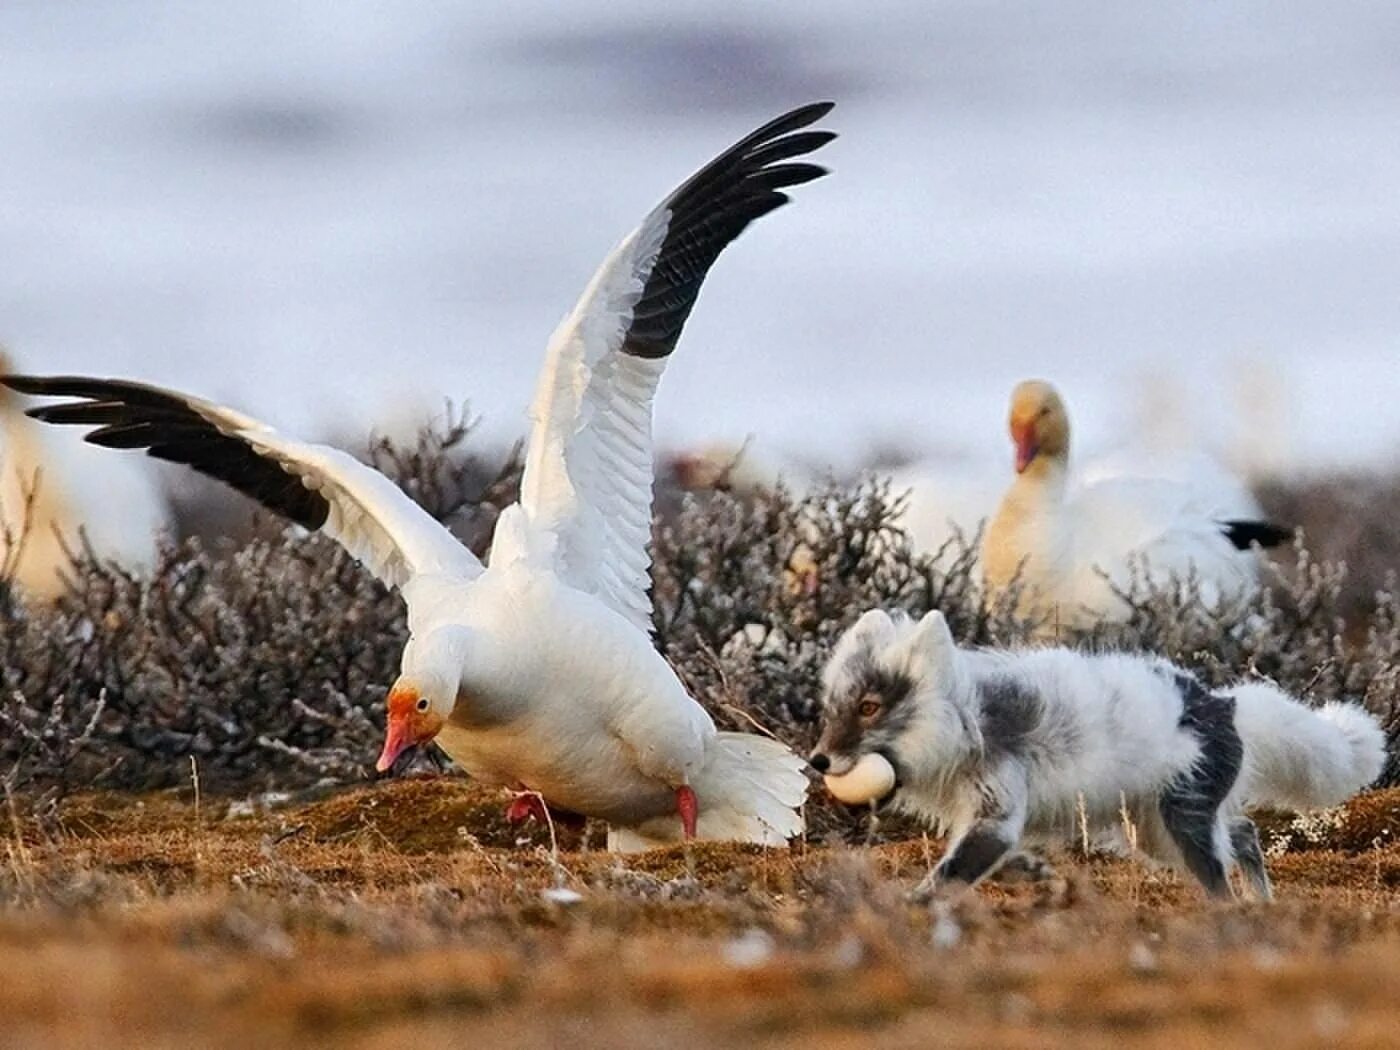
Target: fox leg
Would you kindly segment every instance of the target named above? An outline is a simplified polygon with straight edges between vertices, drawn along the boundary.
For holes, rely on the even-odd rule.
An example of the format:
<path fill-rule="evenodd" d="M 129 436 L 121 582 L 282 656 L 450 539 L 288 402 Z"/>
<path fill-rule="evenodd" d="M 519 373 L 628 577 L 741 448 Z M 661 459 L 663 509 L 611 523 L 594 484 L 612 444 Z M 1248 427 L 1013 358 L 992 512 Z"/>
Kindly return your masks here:
<path fill-rule="evenodd" d="M 1257 827 L 1251 819 L 1245 816 L 1239 816 L 1228 822 L 1230 841 L 1235 861 L 1239 866 L 1253 895 L 1264 902 L 1272 900 L 1271 884 L 1260 845 Z"/>
<path fill-rule="evenodd" d="M 1235 703 L 1232 697 L 1209 692 L 1188 676 L 1179 676 L 1178 687 L 1182 692 L 1183 712 L 1178 725 L 1197 739 L 1201 751 L 1196 761 L 1167 785 L 1158 798 L 1158 807 L 1165 829 L 1179 852 L 1183 863 L 1213 898 L 1228 900 L 1234 898 L 1227 875 L 1233 860 L 1232 833 L 1221 807 L 1235 785 L 1243 760 L 1243 745 L 1235 723 Z"/>
<path fill-rule="evenodd" d="M 1182 811 L 1165 811 L 1163 815 L 1167 829 L 1178 849 L 1185 866 L 1197 879 L 1211 897 L 1227 901 L 1234 898 L 1227 875 L 1230 859 L 1228 853 L 1220 848 L 1220 839 L 1227 839 L 1228 834 L 1218 820 Z"/>
<path fill-rule="evenodd" d="M 1234 786 L 1242 764 L 1243 746 L 1234 721 L 1235 705 L 1231 698 L 1205 692 L 1200 686 L 1183 696 L 1184 711 L 1180 725 L 1200 741 L 1200 757 L 1190 768 L 1177 776 L 1162 792 L 1157 802 L 1160 816 L 1185 865 L 1211 896 L 1225 901 L 1234 898 L 1227 875 L 1233 860 L 1232 834 L 1221 808 Z"/>
<path fill-rule="evenodd" d="M 957 832 L 942 859 L 914 891 L 916 897 L 927 898 L 945 886 L 972 886 L 993 872 L 1013 854 L 1020 841 L 1026 819 L 1027 800 L 1024 776 L 1019 767 L 1009 766 L 980 786 L 973 817 L 964 828 Z"/>
<path fill-rule="evenodd" d="M 1201 793 L 1201 784 L 1175 786 L 1163 793 L 1159 800 L 1159 808 L 1164 828 L 1176 848 L 1185 867 L 1200 883 L 1211 897 L 1222 900 L 1234 899 L 1227 874 L 1232 863 L 1230 831 L 1219 809 L 1219 801 Z"/>
<path fill-rule="evenodd" d="M 1047 881 L 1057 877 L 1056 869 L 1047 859 L 1034 852 L 1021 850 L 1008 855 L 996 871 L 995 876 L 997 881 L 1016 881 L 1039 882 Z"/>

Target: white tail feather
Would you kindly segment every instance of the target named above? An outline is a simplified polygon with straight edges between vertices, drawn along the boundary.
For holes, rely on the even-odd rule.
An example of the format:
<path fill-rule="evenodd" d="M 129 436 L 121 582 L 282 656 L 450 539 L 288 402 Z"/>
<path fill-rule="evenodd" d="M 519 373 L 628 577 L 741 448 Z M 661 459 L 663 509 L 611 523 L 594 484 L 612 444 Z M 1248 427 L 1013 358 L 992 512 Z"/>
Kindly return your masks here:
<path fill-rule="evenodd" d="M 1333 702 L 1314 710 L 1267 684 L 1251 683 L 1227 690 L 1237 701 L 1237 724 L 1244 746 L 1244 764 L 1237 791 L 1244 805 L 1271 805 L 1292 810 L 1336 806 L 1373 782 L 1380 775 L 1385 759 L 1385 736 L 1377 720 L 1357 704 Z"/>
<path fill-rule="evenodd" d="M 698 840 L 733 841 L 780 847 L 805 830 L 801 809 L 809 786 L 804 761 L 783 744 L 756 734 L 720 732 L 711 747 L 708 761 L 692 784 L 699 804 L 697 836 Z M 648 822 L 636 828 L 610 828 L 608 849 L 620 852 L 635 852 L 681 841 L 680 823 L 673 816 Z"/>

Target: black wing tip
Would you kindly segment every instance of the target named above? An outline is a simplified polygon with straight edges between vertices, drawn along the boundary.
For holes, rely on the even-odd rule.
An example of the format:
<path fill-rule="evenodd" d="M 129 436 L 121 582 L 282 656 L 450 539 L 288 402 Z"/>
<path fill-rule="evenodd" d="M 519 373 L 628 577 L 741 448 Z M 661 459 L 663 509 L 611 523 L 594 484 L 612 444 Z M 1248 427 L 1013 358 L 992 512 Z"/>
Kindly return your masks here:
<path fill-rule="evenodd" d="M 814 181 L 830 174 L 830 170 L 824 166 L 805 162 L 768 165 L 751 180 L 756 184 L 761 184 L 773 189 L 789 188 Z"/>
<path fill-rule="evenodd" d="M 733 147 L 732 151 L 743 152 L 800 132 L 826 117 L 836 107 L 834 102 L 827 101 L 806 104 L 774 118 L 752 132 Z M 837 138 L 837 133 L 828 129 L 821 129 L 811 132 L 805 132 L 805 136 L 814 141 L 805 152 L 810 152 L 821 148 Z"/>
<path fill-rule="evenodd" d="M 1237 550 L 1246 551 L 1256 544 L 1265 549 L 1277 547 L 1289 542 L 1294 538 L 1295 528 L 1267 521 L 1240 519 L 1221 522 L 1224 535 Z"/>
<path fill-rule="evenodd" d="M 769 120 L 748 134 L 736 144 L 736 148 L 743 149 L 803 129 L 820 120 L 834 109 L 835 103 L 830 101 L 810 103 L 797 107 Z"/>
<path fill-rule="evenodd" d="M 837 133 L 827 129 L 803 131 L 832 110 L 834 103 L 822 102 L 800 107 L 771 120 L 734 143 L 714 158 L 674 191 L 667 199 L 670 203 L 711 186 L 714 182 L 764 168 L 783 160 L 791 160 L 819 150 L 837 138 Z M 793 148 L 781 149 L 785 143 Z"/>
<path fill-rule="evenodd" d="M 809 152 L 819 149 L 831 143 L 839 137 L 838 133 L 829 129 L 820 129 L 808 132 L 798 133 L 814 143 L 809 147 Z"/>
<path fill-rule="evenodd" d="M 26 374 L 0 375 L 0 384 L 18 392 L 41 396 L 70 396 L 91 398 L 93 390 L 109 390 L 115 392 L 134 390 L 137 385 L 123 380 L 72 375 L 59 375 L 41 376 Z"/>
<path fill-rule="evenodd" d="M 218 424 L 174 392 L 121 380 L 105 380 L 74 376 L 47 377 L 0 375 L 0 383 L 20 392 L 71 399 L 26 410 L 28 416 L 44 423 L 93 427 L 82 437 L 86 443 L 100 447 L 143 452 L 153 458 L 180 464 L 226 484 L 278 514 L 310 530 L 320 529 L 329 518 L 330 502 L 323 494 L 306 487 L 297 475 L 275 460 L 268 459 L 237 435 L 223 433 Z"/>
<path fill-rule="evenodd" d="M 790 203 L 790 195 L 782 191 L 820 179 L 831 173 L 828 168 L 800 159 L 834 141 L 837 133 L 827 130 L 804 130 L 832 111 L 836 103 L 824 101 L 806 104 L 773 119 L 730 146 L 672 192 L 661 205 L 668 211 L 668 228 L 625 333 L 620 352 L 628 356 L 655 359 L 668 356 L 674 348 L 710 268 L 721 254 L 752 222 Z"/>
<path fill-rule="evenodd" d="M 0 384 L 17 392 L 29 394 L 43 394 L 54 377 L 42 377 L 24 374 L 9 374 L 0 377 Z"/>
<path fill-rule="evenodd" d="M 794 126 L 802 127 L 821 119 L 830 113 L 836 106 L 835 101 L 827 100 L 808 103 L 798 107 L 778 119 L 801 120 L 805 122 Z"/>

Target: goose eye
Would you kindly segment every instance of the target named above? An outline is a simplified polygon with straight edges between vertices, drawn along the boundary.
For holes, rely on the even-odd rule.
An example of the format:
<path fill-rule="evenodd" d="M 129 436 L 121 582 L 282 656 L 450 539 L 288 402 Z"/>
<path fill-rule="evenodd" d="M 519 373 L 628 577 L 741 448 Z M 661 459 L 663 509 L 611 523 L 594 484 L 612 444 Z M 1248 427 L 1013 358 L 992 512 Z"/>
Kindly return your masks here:
<path fill-rule="evenodd" d="M 417 702 L 416 707 L 417 711 L 422 712 L 427 712 L 430 705 L 429 699 L 425 697 L 421 697 Z"/>
<path fill-rule="evenodd" d="M 858 711 L 862 718 L 872 718 L 878 714 L 881 708 L 880 702 L 872 699 L 864 700 L 859 706 Z"/>

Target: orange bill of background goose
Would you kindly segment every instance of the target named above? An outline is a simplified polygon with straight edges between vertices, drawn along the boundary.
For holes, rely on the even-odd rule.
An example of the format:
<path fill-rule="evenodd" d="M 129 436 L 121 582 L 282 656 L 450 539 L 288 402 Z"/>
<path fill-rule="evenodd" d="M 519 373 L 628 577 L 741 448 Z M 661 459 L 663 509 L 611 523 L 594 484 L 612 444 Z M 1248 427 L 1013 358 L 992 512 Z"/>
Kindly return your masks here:
<path fill-rule="evenodd" d="M 1144 571 L 1159 585 L 1190 576 L 1199 582 L 1202 597 L 1209 602 L 1252 592 L 1257 586 L 1259 556 L 1254 546 L 1270 547 L 1287 541 L 1292 530 L 1264 521 L 1233 518 L 1209 496 L 1188 484 L 1160 478 L 1116 476 L 1073 487 L 1069 481 L 1070 424 L 1064 402 L 1051 384 L 1033 379 L 1017 385 L 1012 396 L 1008 426 L 1015 446 L 1016 477 L 988 525 L 983 546 L 983 566 L 988 587 L 999 592 L 1017 582 L 1021 589 L 1019 609 L 1050 629 L 1055 626 L 1089 626 L 1096 622 L 1125 620 L 1131 610 L 1114 592 L 1129 587 L 1134 570 Z"/>
<path fill-rule="evenodd" d="M 138 383 L 71 377 L 4 377 L 4 384 L 22 392 L 78 399 L 30 410 L 40 420 L 97 427 L 86 440 L 107 447 L 140 449 L 216 477 L 301 525 L 336 540 L 406 600 L 411 636 L 388 700 L 386 739 L 377 767 L 386 772 L 406 748 L 434 741 L 469 773 L 485 781 L 536 794 L 555 808 L 608 821 L 610 848 L 637 849 L 689 837 L 781 844 L 800 832 L 807 782 L 802 760 L 779 742 L 750 734 L 720 732 L 652 645 L 648 588 L 653 460 L 650 413 L 658 382 L 712 263 L 752 221 L 789 202 L 784 189 L 822 177 L 826 169 L 796 159 L 829 143 L 834 133 L 807 129 L 833 108 L 819 102 L 781 116 L 732 146 L 669 196 L 612 252 L 550 340 L 536 392 L 520 502 L 503 511 L 494 534 L 489 569 L 387 478 L 338 449 L 295 441 L 242 414 L 198 399 Z"/>

